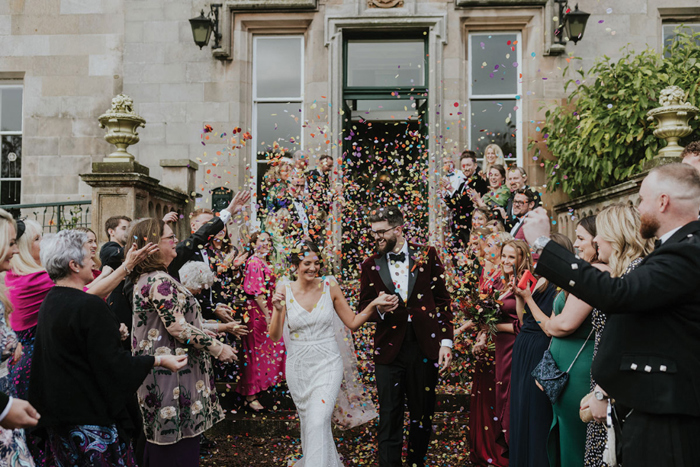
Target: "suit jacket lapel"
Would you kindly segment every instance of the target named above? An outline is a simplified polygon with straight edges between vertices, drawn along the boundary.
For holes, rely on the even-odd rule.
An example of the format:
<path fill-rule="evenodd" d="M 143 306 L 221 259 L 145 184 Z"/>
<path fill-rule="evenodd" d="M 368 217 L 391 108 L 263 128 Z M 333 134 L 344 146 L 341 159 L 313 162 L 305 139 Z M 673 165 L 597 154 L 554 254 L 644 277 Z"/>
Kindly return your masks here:
<path fill-rule="evenodd" d="M 392 280 L 388 265 L 387 259 L 385 254 L 378 256 L 380 257 L 375 260 L 375 264 L 379 274 L 386 287 L 391 294 L 395 293 L 395 287 Z"/>
<path fill-rule="evenodd" d="M 416 282 L 417 274 L 414 268 L 415 263 L 414 256 L 417 252 L 412 246 L 411 244 L 408 244 L 408 278 L 407 301 L 410 298 Z"/>

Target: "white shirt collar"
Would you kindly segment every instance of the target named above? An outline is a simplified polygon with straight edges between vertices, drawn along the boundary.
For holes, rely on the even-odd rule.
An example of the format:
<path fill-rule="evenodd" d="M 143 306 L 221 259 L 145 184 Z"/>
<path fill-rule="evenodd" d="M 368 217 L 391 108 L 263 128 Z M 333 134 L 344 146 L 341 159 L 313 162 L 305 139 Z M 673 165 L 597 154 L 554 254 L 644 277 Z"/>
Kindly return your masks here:
<path fill-rule="evenodd" d="M 664 243 L 675 233 L 683 226 L 676 227 L 678 228 L 673 229 L 660 237 L 659 239 L 663 245 L 663 243 Z"/>
<path fill-rule="evenodd" d="M 406 239 L 404 237 L 404 243 L 400 251 L 397 253 L 395 254 L 399 254 L 404 253 L 406 257 L 406 260 L 408 260 L 408 243 Z M 395 253 L 392 251 L 387 253 L 387 260 L 388 258 L 388 254 L 391 253 Z"/>

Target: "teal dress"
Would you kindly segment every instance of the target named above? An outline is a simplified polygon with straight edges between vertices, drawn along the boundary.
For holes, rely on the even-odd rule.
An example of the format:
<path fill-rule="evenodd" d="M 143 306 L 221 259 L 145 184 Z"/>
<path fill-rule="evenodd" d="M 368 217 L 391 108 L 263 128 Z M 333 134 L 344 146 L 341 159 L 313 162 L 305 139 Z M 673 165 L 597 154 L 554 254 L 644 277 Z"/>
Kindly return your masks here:
<path fill-rule="evenodd" d="M 587 425 L 580 420 L 579 414 L 580 402 L 583 397 L 590 392 L 590 373 L 593 355 L 594 339 L 590 338 L 592 327 L 591 314 L 574 333 L 562 338 L 553 337 L 551 342 L 550 351 L 560 370 L 565 372 L 583 346 L 581 353 L 569 372 L 569 380 L 564 390 L 553 407 L 553 419 L 548 438 L 548 448 L 549 466 L 554 467 L 575 467 L 584 465 L 584 459 Z M 557 315 L 563 310 L 566 299 L 566 294 L 562 290 L 555 299 L 553 312 Z"/>

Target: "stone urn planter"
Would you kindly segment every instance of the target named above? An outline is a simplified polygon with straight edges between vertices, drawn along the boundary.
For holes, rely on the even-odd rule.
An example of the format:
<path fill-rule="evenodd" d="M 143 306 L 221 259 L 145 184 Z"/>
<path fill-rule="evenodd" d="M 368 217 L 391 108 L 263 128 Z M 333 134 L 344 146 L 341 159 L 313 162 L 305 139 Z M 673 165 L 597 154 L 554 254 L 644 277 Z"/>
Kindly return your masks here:
<path fill-rule="evenodd" d="M 134 162 L 134 156 L 127 151 L 128 146 L 135 144 L 140 140 L 137 130 L 140 127 L 145 127 L 145 119 L 133 112 L 133 100 L 129 97 L 123 94 L 119 94 L 112 99 L 111 108 L 98 118 L 100 127 L 107 129 L 107 134 L 103 137 L 107 142 L 116 146 L 117 150 L 105 157 L 103 162 Z"/>

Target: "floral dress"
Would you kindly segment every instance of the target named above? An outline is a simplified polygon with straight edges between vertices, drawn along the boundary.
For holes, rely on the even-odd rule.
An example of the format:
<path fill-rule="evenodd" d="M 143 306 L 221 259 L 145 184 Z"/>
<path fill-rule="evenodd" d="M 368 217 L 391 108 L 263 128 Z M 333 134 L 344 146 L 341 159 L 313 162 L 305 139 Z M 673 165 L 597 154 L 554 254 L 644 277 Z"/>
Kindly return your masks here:
<path fill-rule="evenodd" d="M 12 467 L 29 467 L 35 465 L 28 449 L 24 434 L 24 430 L 19 429 L 13 430 L 0 428 L 0 465 Z M 2 363 L 0 366 L 0 390 L 6 394 L 15 397 L 15 389 L 8 375 L 7 366 L 18 344 L 18 340 L 16 335 L 6 323 L 4 306 L 0 302 L 0 346 Z"/>
<path fill-rule="evenodd" d="M 584 461 L 584 467 L 599 467 L 608 465 L 603 462 L 603 454 L 607 441 L 607 429 L 605 424 L 590 421 L 587 426 L 587 431 Z M 599 347 L 601 337 L 607 320 L 606 314 L 599 310 L 594 308 L 591 314 L 592 322 L 595 332 L 595 336 L 593 354 L 594 361 Z M 631 262 L 625 271 L 620 277 L 623 277 L 635 269 L 642 262 L 643 258 L 637 258 Z M 591 383 L 590 388 L 592 392 L 597 384 L 591 375 Z"/>
<path fill-rule="evenodd" d="M 188 355 L 188 364 L 176 373 L 160 367 L 153 369 L 139 389 L 138 396 L 144 423 L 144 429 L 148 442 L 160 445 L 174 444 L 185 438 L 191 438 L 199 435 L 221 420 L 224 415 L 217 399 L 210 356 L 219 357 L 224 345 L 206 334 L 202 329 L 202 318 L 199 305 L 195 297 L 178 282 L 162 270 L 140 276 L 134 290 L 134 306 L 132 351 L 134 355 Z"/>

